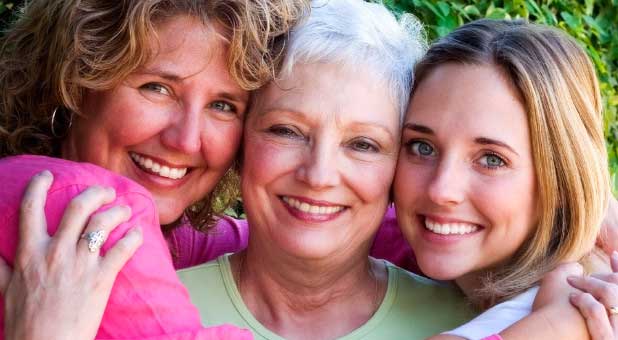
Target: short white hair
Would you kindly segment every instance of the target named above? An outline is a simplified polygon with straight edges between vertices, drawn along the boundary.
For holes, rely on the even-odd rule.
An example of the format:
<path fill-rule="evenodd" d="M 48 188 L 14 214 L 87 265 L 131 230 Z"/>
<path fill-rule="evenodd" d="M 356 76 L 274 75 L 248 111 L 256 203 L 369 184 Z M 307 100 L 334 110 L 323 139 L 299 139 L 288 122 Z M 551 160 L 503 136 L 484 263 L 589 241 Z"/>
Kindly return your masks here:
<path fill-rule="evenodd" d="M 426 37 L 422 24 L 417 18 L 409 14 L 402 14 L 398 18 L 381 3 L 358 0 L 313 0 L 311 7 L 311 13 L 307 19 L 292 30 L 287 53 L 282 66 L 281 77 L 293 76 L 294 66 L 300 64 L 323 63 L 332 63 L 339 64 L 343 67 L 352 67 L 355 71 L 372 73 L 385 83 L 400 114 L 400 118 L 403 119 L 408 103 L 413 81 L 413 71 L 416 63 L 424 54 L 427 48 Z"/>

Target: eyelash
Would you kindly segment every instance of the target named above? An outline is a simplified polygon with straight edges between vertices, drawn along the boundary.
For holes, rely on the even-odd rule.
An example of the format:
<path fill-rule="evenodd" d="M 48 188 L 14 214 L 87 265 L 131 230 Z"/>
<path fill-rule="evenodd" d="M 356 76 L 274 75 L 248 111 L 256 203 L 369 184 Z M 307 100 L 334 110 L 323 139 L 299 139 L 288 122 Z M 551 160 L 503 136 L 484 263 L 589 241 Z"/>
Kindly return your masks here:
<path fill-rule="evenodd" d="M 497 154 L 493 152 L 485 152 L 481 158 L 491 157 L 495 157 L 499 160 L 501 164 L 496 166 L 492 166 L 487 164 L 481 164 L 481 162 L 478 162 L 480 166 L 481 166 L 486 169 L 491 170 L 497 170 L 506 166 L 507 166 L 507 162 L 504 158 Z"/>
<path fill-rule="evenodd" d="M 277 136 L 293 139 L 302 139 L 305 137 L 299 132 L 295 131 L 295 129 L 282 125 L 276 125 L 268 128 L 268 132 Z M 365 139 L 356 139 L 349 143 L 350 147 L 356 151 L 363 152 L 378 152 L 380 148 L 370 141 Z M 362 147 L 358 148 L 359 144 L 366 144 Z"/>
<path fill-rule="evenodd" d="M 350 145 L 355 151 L 364 152 L 370 152 L 374 153 L 379 151 L 379 147 L 373 142 L 372 141 L 367 139 L 368 138 L 359 138 L 355 140 L 353 140 L 350 144 Z M 359 148 L 359 144 L 363 144 L 363 147 Z"/>
<path fill-rule="evenodd" d="M 430 157 L 435 156 L 435 148 L 429 143 L 425 141 L 421 140 L 410 140 L 405 144 L 407 152 L 415 157 L 426 158 Z M 508 164 L 507 160 L 503 157 L 496 153 L 488 151 L 486 151 L 481 158 L 482 159 L 488 157 L 496 157 L 500 161 L 500 165 L 492 166 L 487 164 L 483 164 L 479 159 L 476 163 L 480 166 L 486 169 L 491 170 L 498 170 L 502 168 L 507 166 Z M 423 155 L 413 149 L 415 144 L 422 144 L 430 146 L 432 149 L 432 155 Z"/>
<path fill-rule="evenodd" d="M 410 154 L 414 156 L 425 158 L 430 157 L 432 157 L 432 155 L 423 155 L 413 149 L 415 144 L 417 144 L 421 145 L 421 143 L 428 146 L 432 148 L 432 154 L 435 154 L 435 149 L 430 143 L 426 142 L 426 141 L 413 139 L 405 143 L 406 151 Z"/>
<path fill-rule="evenodd" d="M 163 85 L 158 83 L 152 83 L 147 83 L 141 86 L 141 88 L 150 91 L 165 95 L 168 95 L 172 92 Z"/>
<path fill-rule="evenodd" d="M 236 113 L 238 111 L 237 110 L 236 106 L 230 103 L 223 101 L 215 101 L 211 105 L 210 104 L 211 108 L 221 111 L 226 112 Z M 228 108 L 226 109 L 214 107 L 219 104 L 221 104 L 226 106 L 230 108 Z"/>
<path fill-rule="evenodd" d="M 269 130 L 267 131 L 275 135 L 287 138 L 291 138 L 295 139 L 302 138 L 304 137 L 299 133 L 295 131 L 291 128 L 287 126 L 281 125 L 275 125 L 267 129 Z"/>

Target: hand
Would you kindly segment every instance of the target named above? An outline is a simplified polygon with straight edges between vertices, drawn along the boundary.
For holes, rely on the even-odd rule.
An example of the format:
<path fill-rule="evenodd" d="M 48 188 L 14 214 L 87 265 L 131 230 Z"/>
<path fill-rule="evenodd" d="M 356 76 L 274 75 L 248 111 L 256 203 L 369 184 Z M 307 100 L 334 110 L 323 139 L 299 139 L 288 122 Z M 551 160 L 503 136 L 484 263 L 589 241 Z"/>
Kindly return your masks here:
<path fill-rule="evenodd" d="M 141 232 L 137 227 L 130 231 L 101 257 L 98 250 L 91 252 L 87 241 L 79 236 L 84 232 L 103 230 L 106 235 L 116 226 L 131 217 L 129 207 L 118 206 L 93 214 L 102 205 L 112 202 L 115 198 L 114 190 L 95 186 L 86 189 L 69 203 L 54 237 L 48 236 L 44 209 L 47 192 L 53 181 L 52 173 L 45 171 L 33 177 L 24 194 L 20 211 L 20 243 L 17 250 L 13 274 L 5 262 L 0 259 L 0 293 L 5 297 L 5 339 L 94 339 L 100 322 L 116 275 L 142 242 Z"/>
<path fill-rule="evenodd" d="M 613 252 L 610 260 L 613 273 L 606 274 L 597 274 L 587 277 L 569 277 L 568 281 L 573 287 L 578 288 L 581 292 L 572 294 L 570 298 L 572 304 L 578 308 L 580 312 L 586 320 L 588 330 L 592 339 L 597 340 L 603 340 L 618 339 L 618 314 L 610 312 L 612 308 L 618 308 L 618 253 Z"/>
<path fill-rule="evenodd" d="M 562 304 L 572 309 L 569 304 L 569 295 L 577 291 L 577 290 L 569 285 L 566 279 L 570 276 L 579 276 L 583 275 L 583 268 L 578 262 L 572 262 L 568 263 L 563 263 L 550 272 L 546 273 L 541 281 L 540 286 L 533 305 L 533 311 L 554 304 Z"/>

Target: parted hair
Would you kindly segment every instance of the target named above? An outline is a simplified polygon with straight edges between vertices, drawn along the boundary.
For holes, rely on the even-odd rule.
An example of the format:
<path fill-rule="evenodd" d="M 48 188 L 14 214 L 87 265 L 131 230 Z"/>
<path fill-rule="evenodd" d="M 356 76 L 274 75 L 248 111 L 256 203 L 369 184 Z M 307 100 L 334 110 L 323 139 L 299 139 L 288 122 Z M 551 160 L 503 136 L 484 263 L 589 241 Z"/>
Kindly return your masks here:
<path fill-rule="evenodd" d="M 495 20 L 483 19 L 462 26 L 430 47 L 426 55 L 416 67 L 417 84 L 423 82 L 432 71 L 447 63 L 497 66 L 515 86 L 523 99 L 528 121 L 538 191 L 537 200 L 538 222 L 530 236 L 506 264 L 488 271 L 483 286 L 471 297 L 477 306 L 485 308 L 517 295 L 537 283 L 543 275 L 561 262 L 582 259 L 593 249 L 605 212 L 610 189 L 606 149 L 603 130 L 602 103 L 594 67 L 585 52 L 573 38 L 556 29 L 519 20 Z"/>
<path fill-rule="evenodd" d="M 199 18 L 206 26 L 216 24 L 224 28 L 223 36 L 229 43 L 228 69 L 235 80 L 246 90 L 254 90 L 274 78 L 285 53 L 287 33 L 309 10 L 308 1 L 304 0 L 33 0 L 26 3 L 16 21 L 11 24 L 0 41 L 0 157 L 22 154 L 35 154 L 59 157 L 63 136 L 58 136 L 57 131 L 66 131 L 70 126 L 70 114 L 88 114 L 79 110 L 86 90 L 103 90 L 113 88 L 137 68 L 147 63 L 152 53 L 149 44 L 156 35 L 155 29 L 158 22 L 177 15 L 189 15 Z M 185 212 L 196 229 L 203 229 L 211 222 L 214 215 L 223 211 L 237 196 L 237 176 L 230 171 L 210 195 Z M 55 111 L 57 117 L 54 121 L 55 132 L 51 129 L 52 115 Z"/>

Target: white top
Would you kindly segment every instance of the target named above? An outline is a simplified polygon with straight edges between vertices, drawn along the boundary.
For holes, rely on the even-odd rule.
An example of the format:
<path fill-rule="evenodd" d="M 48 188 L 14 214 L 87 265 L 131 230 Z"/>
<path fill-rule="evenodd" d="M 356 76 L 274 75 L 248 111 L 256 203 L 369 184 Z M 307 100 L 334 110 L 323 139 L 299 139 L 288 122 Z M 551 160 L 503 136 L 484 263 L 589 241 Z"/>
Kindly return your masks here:
<path fill-rule="evenodd" d="M 538 286 L 535 286 L 509 300 L 496 305 L 476 317 L 467 323 L 453 330 L 443 333 L 444 334 L 452 335 L 462 337 L 471 340 L 479 340 L 494 334 L 497 334 L 531 313 L 533 303 L 538 291 Z"/>

